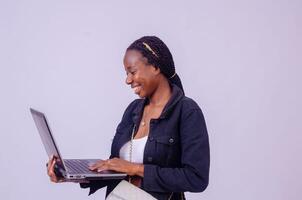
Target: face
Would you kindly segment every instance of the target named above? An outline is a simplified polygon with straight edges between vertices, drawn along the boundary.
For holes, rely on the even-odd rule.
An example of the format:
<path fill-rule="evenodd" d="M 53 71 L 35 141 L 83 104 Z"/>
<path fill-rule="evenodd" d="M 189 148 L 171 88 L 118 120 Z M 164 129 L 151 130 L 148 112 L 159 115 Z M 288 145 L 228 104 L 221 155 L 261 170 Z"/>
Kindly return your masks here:
<path fill-rule="evenodd" d="M 135 50 L 128 50 L 125 55 L 124 58 L 124 65 L 127 76 L 126 79 L 126 84 L 130 85 L 134 92 L 142 98 L 144 97 L 148 97 L 152 96 L 158 85 L 160 70 L 152 65 L 148 64 L 146 58 L 144 58 L 140 52 Z"/>

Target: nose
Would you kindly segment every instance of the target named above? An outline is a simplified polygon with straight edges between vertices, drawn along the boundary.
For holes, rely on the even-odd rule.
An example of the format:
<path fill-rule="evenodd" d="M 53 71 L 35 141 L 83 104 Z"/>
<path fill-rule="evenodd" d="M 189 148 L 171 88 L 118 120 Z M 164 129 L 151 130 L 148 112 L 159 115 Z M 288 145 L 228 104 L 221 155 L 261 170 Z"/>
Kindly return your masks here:
<path fill-rule="evenodd" d="M 128 84 L 128 85 L 132 83 L 132 75 L 129 73 L 128 73 L 126 78 L 126 82 L 125 80 L 126 84 Z"/>

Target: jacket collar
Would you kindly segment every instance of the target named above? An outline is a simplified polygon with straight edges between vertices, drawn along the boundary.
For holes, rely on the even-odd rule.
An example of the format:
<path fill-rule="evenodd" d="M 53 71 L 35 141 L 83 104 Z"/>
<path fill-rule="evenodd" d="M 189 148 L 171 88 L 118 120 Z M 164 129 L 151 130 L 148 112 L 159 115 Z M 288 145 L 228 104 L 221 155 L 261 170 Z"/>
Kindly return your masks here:
<path fill-rule="evenodd" d="M 159 118 L 162 119 L 163 119 L 169 116 L 174 107 L 181 99 L 184 95 L 183 91 L 177 86 L 175 84 L 171 84 L 172 92 L 172 94 L 169 100 L 165 106 Z M 138 124 L 138 119 L 139 121 L 143 113 L 144 106 L 148 104 L 149 103 L 149 99 L 147 98 L 145 98 L 141 100 L 133 111 L 133 122 L 136 124 Z"/>

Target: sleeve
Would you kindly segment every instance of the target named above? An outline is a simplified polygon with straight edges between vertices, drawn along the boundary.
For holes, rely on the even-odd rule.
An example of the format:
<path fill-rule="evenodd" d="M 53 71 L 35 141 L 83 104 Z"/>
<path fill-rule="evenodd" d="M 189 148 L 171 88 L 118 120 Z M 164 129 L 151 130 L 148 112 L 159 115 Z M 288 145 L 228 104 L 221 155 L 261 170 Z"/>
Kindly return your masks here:
<path fill-rule="evenodd" d="M 210 156 L 208 135 L 204 118 L 201 110 L 196 108 L 189 111 L 183 114 L 180 125 L 181 164 L 181 168 L 164 168 L 154 165 L 146 164 L 144 168 L 144 175 L 143 186 L 145 190 L 156 192 L 171 192 L 175 191 L 182 192 L 188 191 L 193 192 L 201 192 L 205 190 L 208 185 L 209 176 Z"/>

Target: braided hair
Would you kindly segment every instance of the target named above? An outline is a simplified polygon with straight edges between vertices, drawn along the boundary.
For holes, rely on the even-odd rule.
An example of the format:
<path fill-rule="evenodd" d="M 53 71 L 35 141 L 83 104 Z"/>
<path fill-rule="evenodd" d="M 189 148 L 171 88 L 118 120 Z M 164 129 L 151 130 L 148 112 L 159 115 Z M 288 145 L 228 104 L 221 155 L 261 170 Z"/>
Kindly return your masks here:
<path fill-rule="evenodd" d="M 162 40 L 155 36 L 145 36 L 133 42 L 127 49 L 127 51 L 130 50 L 136 50 L 140 52 L 147 60 L 148 63 L 160 69 L 162 74 L 167 78 L 169 82 L 174 84 L 177 86 L 184 92 L 183 87 L 181 81 L 179 77 L 176 73 L 175 71 L 175 67 L 172 55 L 169 49 Z"/>

